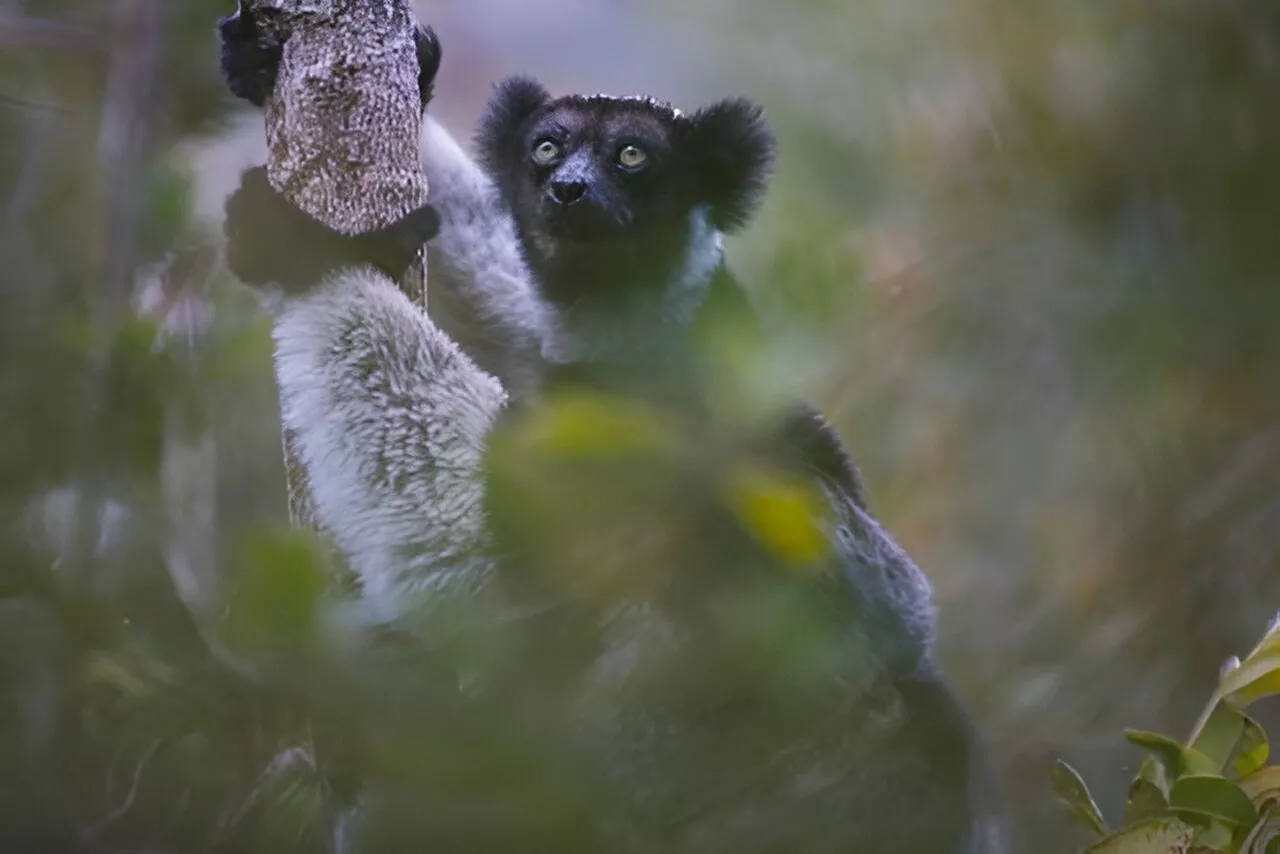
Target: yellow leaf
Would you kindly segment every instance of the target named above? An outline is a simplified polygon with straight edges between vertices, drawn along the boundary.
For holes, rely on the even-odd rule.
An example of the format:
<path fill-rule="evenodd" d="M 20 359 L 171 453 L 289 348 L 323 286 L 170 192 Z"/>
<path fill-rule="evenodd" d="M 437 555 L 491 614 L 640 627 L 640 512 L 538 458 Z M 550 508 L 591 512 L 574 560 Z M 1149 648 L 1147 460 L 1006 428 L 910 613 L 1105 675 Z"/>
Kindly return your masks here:
<path fill-rule="evenodd" d="M 1275 651 L 1260 657 L 1247 659 L 1222 682 L 1222 689 L 1226 700 L 1234 705 L 1246 706 L 1262 698 L 1280 694 L 1280 651 Z"/>
<path fill-rule="evenodd" d="M 1187 854 L 1195 834 L 1194 828 L 1178 819 L 1167 818 L 1147 821 L 1124 829 L 1086 848 L 1086 854 Z"/>
<path fill-rule="evenodd" d="M 575 456 L 600 456 L 655 449 L 662 446 L 664 439 L 671 431 L 650 409 L 630 399 L 582 391 L 561 392 L 528 415 L 523 426 L 520 437 L 527 443 L 550 452 Z"/>
<path fill-rule="evenodd" d="M 1243 706 L 1265 697 L 1280 694 L 1280 619 L 1274 619 L 1258 645 L 1238 666 L 1223 674 L 1220 684 L 1220 694 L 1233 705 Z"/>
<path fill-rule="evenodd" d="M 726 490 L 726 500 L 746 528 L 767 548 L 782 559 L 794 564 L 813 564 L 827 557 L 830 547 L 823 525 L 828 508 L 821 491 L 808 479 L 779 470 L 743 466 L 730 473 Z"/>
<path fill-rule="evenodd" d="M 1260 807 L 1267 802 L 1272 800 L 1280 802 L 1280 766 L 1272 765 L 1262 768 L 1242 778 L 1238 784 L 1256 805 Z"/>

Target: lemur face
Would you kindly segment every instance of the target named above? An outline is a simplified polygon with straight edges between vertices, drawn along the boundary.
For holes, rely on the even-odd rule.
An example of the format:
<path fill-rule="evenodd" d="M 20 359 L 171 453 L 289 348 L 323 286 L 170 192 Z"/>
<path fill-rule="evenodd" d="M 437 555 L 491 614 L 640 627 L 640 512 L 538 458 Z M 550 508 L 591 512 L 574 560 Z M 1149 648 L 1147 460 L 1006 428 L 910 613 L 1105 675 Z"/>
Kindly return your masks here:
<path fill-rule="evenodd" d="M 682 125 L 660 107 L 642 102 L 569 97 L 555 100 L 535 112 L 519 131 L 523 161 L 513 165 L 510 188 L 513 209 L 523 215 L 525 228 L 539 245 L 568 244 L 595 244 L 618 240 L 646 240 L 666 230 L 682 228 L 686 214 L 697 201 L 689 176 L 688 152 L 678 145 Z"/>
<path fill-rule="evenodd" d="M 768 177 L 774 154 L 774 139 L 758 107 L 744 100 L 725 100 L 689 116 L 660 101 L 643 97 L 569 96 L 554 99 L 538 82 L 518 76 L 499 83 L 477 130 L 477 150 L 515 218 L 524 248 L 534 266 L 559 263 L 585 264 L 597 268 L 642 266 L 647 269 L 666 269 L 685 252 L 695 212 L 705 211 L 703 230 L 730 231 L 742 225 L 754 211 Z"/>

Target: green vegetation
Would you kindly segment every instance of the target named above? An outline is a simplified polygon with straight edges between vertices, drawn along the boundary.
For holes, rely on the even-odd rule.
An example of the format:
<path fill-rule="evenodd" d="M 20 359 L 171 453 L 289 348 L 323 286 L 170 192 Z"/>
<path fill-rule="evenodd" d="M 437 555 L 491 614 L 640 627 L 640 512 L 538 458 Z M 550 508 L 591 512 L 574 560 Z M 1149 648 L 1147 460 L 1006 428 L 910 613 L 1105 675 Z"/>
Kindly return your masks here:
<path fill-rule="evenodd" d="M 1185 743 L 1156 733 L 1128 730 L 1125 738 L 1148 753 L 1130 786 L 1122 827 L 1111 831 L 1077 771 L 1060 760 L 1052 773 L 1055 792 L 1077 818 L 1101 839 L 1086 849 L 1091 854 L 1168 854 L 1185 851 L 1271 854 L 1280 848 L 1280 765 L 1268 764 L 1270 745 L 1265 730 L 1242 710 L 1254 701 L 1280 694 L 1280 617 L 1244 661 L 1232 657 L 1224 666 L 1218 688 Z"/>
<path fill-rule="evenodd" d="M 1083 836 L 1061 813 L 1046 780 L 1058 755 L 1082 771 L 1101 805 L 1129 803 L 1133 818 L 1167 810 L 1205 846 L 1243 845 L 1252 807 L 1262 828 L 1270 813 L 1237 764 L 1259 762 L 1259 746 L 1223 748 L 1217 722 L 1254 738 L 1268 722 L 1261 702 L 1256 729 L 1226 688 L 1191 741 L 1134 736 L 1151 755 L 1133 789 L 1123 725 L 1180 733 L 1197 717 L 1219 661 L 1245 647 L 1280 600 L 1280 259 L 1273 234 L 1280 219 L 1280 7 L 1270 0 L 954 0 L 707 1 L 610 6 L 649 63 L 619 62 L 573 22 L 584 4 L 549 0 L 518 14 L 556 20 L 556 40 L 515 57 L 484 40 L 518 25 L 485 17 L 479 1 L 419 10 L 469 22 L 447 30 L 440 110 L 468 122 L 488 80 L 521 69 L 585 90 L 681 75 L 670 96 L 694 104 L 707 92 L 759 96 L 780 129 L 783 160 L 763 218 L 730 246 L 733 260 L 774 324 L 775 346 L 745 363 L 752 393 L 810 389 L 841 428 L 866 475 L 872 507 L 935 582 L 943 614 L 941 656 L 995 750 L 1023 851 L 1076 852 Z M 394 838 L 402 825 L 476 815 L 444 797 L 555 770 L 542 812 L 567 823 L 576 792 L 609 793 L 569 764 L 537 723 L 454 713 L 423 653 L 440 645 L 413 607 L 351 609 L 307 536 L 288 533 L 267 325 L 216 264 L 216 190 L 235 184 L 225 148 L 193 158 L 185 143 L 223 134 L 236 106 L 221 90 L 212 22 L 232 6 L 222 0 L 0 2 L 0 551 L 0 849 L 316 851 L 339 829 Z M 520 659 L 462 609 L 447 664 L 478 674 Z M 776 523 L 796 497 L 761 498 L 755 469 L 738 506 L 784 549 L 805 549 L 804 533 Z M 138 314 L 130 300 L 139 282 L 162 284 L 168 307 Z M 361 827 L 346 812 L 371 767 L 382 784 L 366 792 Z M 448 720 L 449 739 L 423 738 L 419 709 Z M 1067 798 L 1103 827 L 1082 791 Z M 175 542 L 202 561 L 174 562 Z"/>

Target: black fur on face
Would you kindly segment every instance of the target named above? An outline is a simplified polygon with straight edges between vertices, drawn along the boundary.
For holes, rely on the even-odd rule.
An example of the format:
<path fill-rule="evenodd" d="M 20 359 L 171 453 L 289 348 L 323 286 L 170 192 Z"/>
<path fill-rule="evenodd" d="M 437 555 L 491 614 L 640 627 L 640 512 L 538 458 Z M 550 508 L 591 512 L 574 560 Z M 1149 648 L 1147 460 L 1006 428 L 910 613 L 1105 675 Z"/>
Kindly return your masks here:
<path fill-rule="evenodd" d="M 515 76 L 498 84 L 476 134 L 479 154 L 515 217 L 524 245 L 535 267 L 569 256 L 608 254 L 614 261 L 633 255 L 648 265 L 680 256 L 690 231 L 690 213 L 704 207 L 714 228 L 728 232 L 741 226 L 754 214 L 774 160 L 775 141 L 759 107 L 742 99 L 725 100 L 689 116 L 660 101 L 646 98 L 569 95 L 555 99 L 535 80 Z"/>

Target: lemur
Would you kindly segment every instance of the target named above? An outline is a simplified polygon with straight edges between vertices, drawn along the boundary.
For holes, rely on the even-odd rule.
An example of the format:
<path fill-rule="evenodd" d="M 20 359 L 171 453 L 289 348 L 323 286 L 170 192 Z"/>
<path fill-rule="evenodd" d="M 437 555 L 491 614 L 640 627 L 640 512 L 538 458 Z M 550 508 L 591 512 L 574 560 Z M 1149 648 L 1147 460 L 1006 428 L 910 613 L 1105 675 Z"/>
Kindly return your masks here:
<path fill-rule="evenodd" d="M 227 207 L 228 258 L 233 272 L 250 285 L 282 285 L 288 294 L 276 320 L 277 369 L 286 419 L 298 438 L 316 496 L 317 513 L 371 593 L 484 587 L 495 576 L 519 575 L 520 545 L 504 549 L 502 529 L 514 511 L 494 505 L 486 487 L 488 451 L 512 412 L 536 411 L 549 392 L 581 384 L 649 395 L 666 393 L 669 380 L 695 374 L 677 405 L 698 404 L 697 361 L 687 358 L 691 334 L 713 304 L 741 308 L 741 294 L 724 261 L 720 236 L 745 224 L 757 205 L 772 165 L 774 140 L 757 106 L 732 99 L 688 115 L 654 98 L 552 95 L 531 79 L 516 76 L 498 85 L 477 130 L 478 167 L 438 125 L 427 119 L 422 142 L 432 204 L 373 235 L 345 236 L 319 225 L 273 192 L 260 169 L 249 171 Z M 731 783 L 752 791 L 742 807 L 702 804 L 698 815 L 664 831 L 664 845 L 683 850 L 835 850 L 974 852 L 999 850 L 985 803 L 989 787 L 978 737 L 932 661 L 936 614 L 927 580 L 868 511 L 857 473 L 833 429 L 810 409 L 784 419 L 772 440 L 779 457 L 809 473 L 829 504 L 831 580 L 814 582 L 845 623 L 856 663 L 830 692 L 838 713 L 795 743 L 777 744 L 764 780 L 746 781 L 749 768 L 722 760 L 713 795 L 735 804 Z M 668 796 L 649 795 L 675 776 L 664 751 L 686 752 L 696 742 L 717 762 L 715 732 L 664 738 L 652 731 L 671 719 L 623 711 L 605 733 L 606 751 L 628 753 L 654 823 L 702 790 L 672 781 Z M 585 679 L 612 686 L 622 680 L 638 645 L 666 653 L 689 639 L 649 617 L 662 603 L 648 602 L 598 628 L 599 655 Z M 259 104 L 269 95 L 280 50 L 242 13 L 222 23 L 224 71 L 235 94 Z M 431 318 L 393 286 L 418 246 L 431 238 Z M 442 51 L 434 34 L 424 28 L 418 38 L 423 106 L 428 102 Z M 453 327 L 445 331 L 434 316 L 442 301 Z"/>

